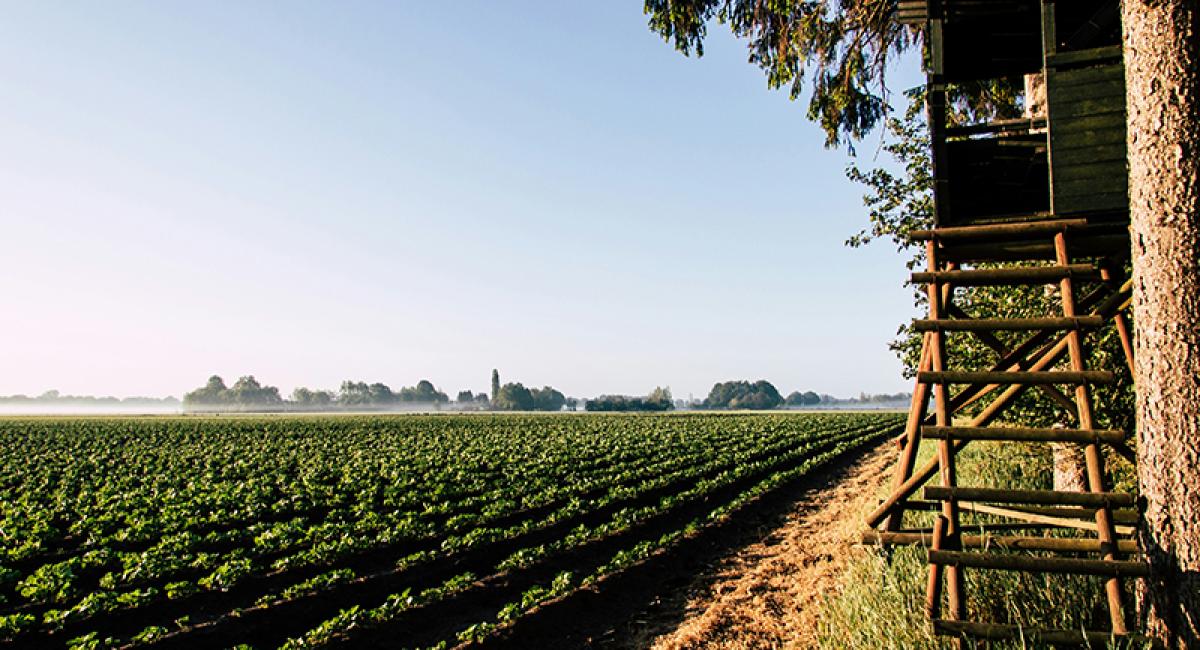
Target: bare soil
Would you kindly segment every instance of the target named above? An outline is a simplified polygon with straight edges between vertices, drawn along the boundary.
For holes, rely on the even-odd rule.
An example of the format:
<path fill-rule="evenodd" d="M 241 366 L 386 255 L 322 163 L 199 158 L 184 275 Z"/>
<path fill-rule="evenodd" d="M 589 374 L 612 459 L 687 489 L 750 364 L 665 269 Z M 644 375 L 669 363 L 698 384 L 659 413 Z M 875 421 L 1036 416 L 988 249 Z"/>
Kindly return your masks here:
<path fill-rule="evenodd" d="M 821 598 L 834 587 L 846 563 L 852 555 L 863 525 L 859 515 L 874 505 L 879 487 L 887 481 L 896 454 L 894 445 L 886 443 L 865 454 L 826 489 L 807 491 L 796 503 L 785 523 L 762 539 L 721 562 L 712 573 L 697 580 L 687 600 L 684 620 L 672 629 L 661 632 L 648 625 L 643 639 L 631 638 L 631 645 L 659 650 L 710 649 L 813 648 Z"/>

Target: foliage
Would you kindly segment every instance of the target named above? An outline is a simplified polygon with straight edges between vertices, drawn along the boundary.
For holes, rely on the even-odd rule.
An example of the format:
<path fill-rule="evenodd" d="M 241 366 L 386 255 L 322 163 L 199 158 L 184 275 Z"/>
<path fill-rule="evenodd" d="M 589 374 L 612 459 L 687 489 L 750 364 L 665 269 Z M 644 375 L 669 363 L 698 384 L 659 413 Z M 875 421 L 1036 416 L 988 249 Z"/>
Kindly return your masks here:
<path fill-rule="evenodd" d="M 377 409 L 402 405 L 425 404 L 438 405 L 449 401 L 448 396 L 427 380 L 422 380 L 412 387 L 403 387 L 396 393 L 386 384 L 346 380 L 342 382 L 336 394 L 330 391 L 299 387 L 294 390 L 289 401 L 281 399 L 277 387 L 261 385 L 253 376 L 242 377 L 229 389 L 221 377 L 213 375 L 204 386 L 186 394 L 183 402 L 185 409 L 195 411 L 312 410 L 353 409 Z"/>
<path fill-rule="evenodd" d="M 779 406 L 785 401 L 774 386 L 769 382 L 762 380 L 752 383 L 743 380 L 716 383 L 703 403 L 704 408 L 750 409 L 771 409 Z"/>
<path fill-rule="evenodd" d="M 646 0 L 644 7 L 651 28 L 682 53 L 702 55 L 708 25 L 714 20 L 729 27 L 737 37 L 748 39 L 749 61 L 764 70 L 770 88 L 788 88 L 792 99 L 800 98 L 806 75 L 812 87 L 807 117 L 818 122 L 825 132 L 827 146 L 863 138 L 887 113 L 885 75 L 890 58 L 917 44 L 916 33 L 890 19 L 894 3 L 887 0 L 781 0 L 770 2 L 747 0 Z"/>
<path fill-rule="evenodd" d="M 795 391 L 786 397 L 784 403 L 788 406 L 811 406 L 821 404 L 821 396 L 812 391 L 807 391 L 803 393 Z"/>
<path fill-rule="evenodd" d="M 560 392 L 548 386 L 538 389 L 528 389 L 518 382 L 506 384 L 501 387 L 492 405 L 496 410 L 525 411 L 560 411 L 566 403 L 566 397 Z"/>
<path fill-rule="evenodd" d="M 204 387 L 185 394 L 183 401 L 185 407 L 210 406 L 230 406 L 237 407 L 278 405 L 283 401 L 276 387 L 261 385 L 252 375 L 239 378 L 232 388 L 227 387 L 221 377 L 215 375 L 209 378 Z"/>
<path fill-rule="evenodd" d="M 660 412 L 674 409 L 673 399 L 669 388 L 657 387 L 645 397 L 633 397 L 618 395 L 604 395 L 588 400 L 585 405 L 585 410 L 599 412 L 640 411 Z"/>

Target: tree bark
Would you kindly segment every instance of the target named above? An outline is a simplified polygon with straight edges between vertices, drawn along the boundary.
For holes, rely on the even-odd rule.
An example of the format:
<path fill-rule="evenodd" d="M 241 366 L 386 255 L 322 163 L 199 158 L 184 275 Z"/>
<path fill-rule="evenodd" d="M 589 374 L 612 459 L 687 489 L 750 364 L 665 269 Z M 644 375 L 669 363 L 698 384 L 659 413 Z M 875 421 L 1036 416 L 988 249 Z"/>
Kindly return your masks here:
<path fill-rule="evenodd" d="M 1146 503 L 1140 535 L 1150 563 L 1150 577 L 1140 586 L 1140 610 L 1148 630 L 1175 648 L 1200 647 L 1200 216 L 1200 4 L 1195 0 L 1123 0 L 1124 46 L 1127 86 L 1129 177 L 1134 288 L 1133 307 L 1136 327 L 1135 360 L 1139 490 Z"/>
<path fill-rule="evenodd" d="M 1083 492 L 1087 491 L 1087 480 L 1086 467 L 1082 447 L 1074 443 L 1051 443 L 1053 463 L 1053 487 L 1054 491 Z"/>

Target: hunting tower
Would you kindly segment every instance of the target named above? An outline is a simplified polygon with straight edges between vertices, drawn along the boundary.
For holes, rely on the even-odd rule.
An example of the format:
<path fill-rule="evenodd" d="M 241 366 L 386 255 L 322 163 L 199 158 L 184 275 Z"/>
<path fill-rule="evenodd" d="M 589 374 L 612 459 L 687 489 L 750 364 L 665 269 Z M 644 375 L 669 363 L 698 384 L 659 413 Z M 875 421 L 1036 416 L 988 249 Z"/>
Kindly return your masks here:
<path fill-rule="evenodd" d="M 928 116 L 934 180 L 934 228 L 910 235 L 925 243 L 929 270 L 913 274 L 912 281 L 926 285 L 930 314 L 913 326 L 924 335 L 919 371 L 890 497 L 870 516 L 866 541 L 883 544 L 919 544 L 929 547 L 927 611 L 935 632 L 960 639 L 1026 639 L 1048 644 L 1104 645 L 1116 638 L 1133 637 L 1126 582 L 1147 572 L 1132 532 L 1137 521 L 1135 496 L 1111 491 L 1104 461 L 1114 453 L 1133 460 L 1125 431 L 1096 428 L 1091 387 L 1114 381 L 1114 368 L 1089 367 L 1085 348 L 1103 328 L 1116 328 L 1125 354 L 1120 363 L 1132 365 L 1130 330 L 1126 317 L 1131 285 L 1124 272 L 1129 255 L 1124 68 L 1122 58 L 1120 12 L 1118 0 L 899 0 L 894 19 L 925 31 L 928 59 Z M 1107 624 L 1093 631 L 969 619 L 964 570 L 1094 574 L 1108 609 Z M 1002 485 L 958 485 L 955 468 L 956 452 L 972 442 L 1074 445 L 1084 459 L 1086 479 L 1083 490 L 1025 490 Z M 1034 285 L 1054 296 L 1055 313 L 1020 318 L 977 318 L 955 300 L 955 288 L 988 285 Z M 964 92 L 1003 86 L 1024 88 L 1024 115 L 966 124 L 955 104 Z M 1069 425 L 1042 429 L 1011 418 L 1010 405 L 1029 389 L 1039 391 L 1072 415 Z M 995 353 L 987 365 L 947 357 L 947 336 L 972 336 Z M 905 528 L 905 512 L 935 511 L 931 528 Z M 917 451 L 922 439 L 936 441 L 936 457 L 918 468 Z"/>

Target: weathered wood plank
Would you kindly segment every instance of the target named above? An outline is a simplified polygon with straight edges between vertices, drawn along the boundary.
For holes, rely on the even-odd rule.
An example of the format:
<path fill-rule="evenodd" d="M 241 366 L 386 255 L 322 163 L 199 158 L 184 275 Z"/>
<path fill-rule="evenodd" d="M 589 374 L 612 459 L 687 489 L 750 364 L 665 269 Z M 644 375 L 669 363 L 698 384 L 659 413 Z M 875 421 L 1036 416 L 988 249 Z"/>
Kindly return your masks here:
<path fill-rule="evenodd" d="M 1088 195 L 1062 196 L 1055 195 L 1056 210 L 1064 214 L 1081 213 L 1110 210 L 1128 207 L 1128 195 L 1124 192 L 1114 192 Z"/>
<path fill-rule="evenodd" d="M 1050 70 L 1047 87 L 1048 91 L 1052 90 L 1053 86 L 1063 87 L 1107 82 L 1117 79 L 1124 80 L 1124 70 L 1122 65 L 1100 65 L 1068 70 Z"/>
<path fill-rule="evenodd" d="M 1122 49 L 1120 45 L 1060 52 L 1047 56 L 1046 66 L 1054 67 L 1103 62 L 1120 61 L 1122 57 Z"/>
<path fill-rule="evenodd" d="M 1128 156 L 1123 138 L 1120 142 L 1104 143 L 1073 147 L 1056 147 L 1052 149 L 1051 163 L 1057 173 L 1061 167 L 1082 164 L 1086 164 L 1110 161 L 1119 161 L 1123 163 Z"/>
<path fill-rule="evenodd" d="M 1111 194 L 1126 196 L 1127 180 L 1123 174 L 1123 170 L 1120 166 L 1116 166 L 1113 173 L 1108 176 L 1096 176 L 1088 178 L 1074 178 L 1060 181 L 1056 178 L 1055 187 L 1055 198 L 1076 197 Z"/>
<path fill-rule="evenodd" d="M 1116 189 L 1114 185 L 1120 178 L 1127 175 L 1127 168 L 1124 159 L 1068 165 L 1055 165 L 1054 170 L 1054 184 L 1056 191 L 1071 193 L 1071 188 L 1074 183 L 1086 187 L 1091 181 L 1098 180 L 1103 182 L 1102 191 L 1110 191 Z M 1124 182 L 1119 185 L 1124 186 Z"/>
<path fill-rule="evenodd" d="M 1107 97 L 1080 97 L 1073 101 L 1050 105 L 1050 123 L 1054 124 L 1079 118 L 1110 114 L 1118 115 L 1123 121 L 1125 114 L 1125 99 L 1123 94 L 1119 96 Z"/>
<path fill-rule="evenodd" d="M 1125 133 L 1125 120 L 1123 114 L 1111 112 L 1107 112 L 1094 115 L 1076 117 L 1057 121 L 1051 118 L 1050 125 L 1052 143 L 1056 137 L 1091 130 L 1102 130 L 1115 129 L 1122 133 Z"/>

